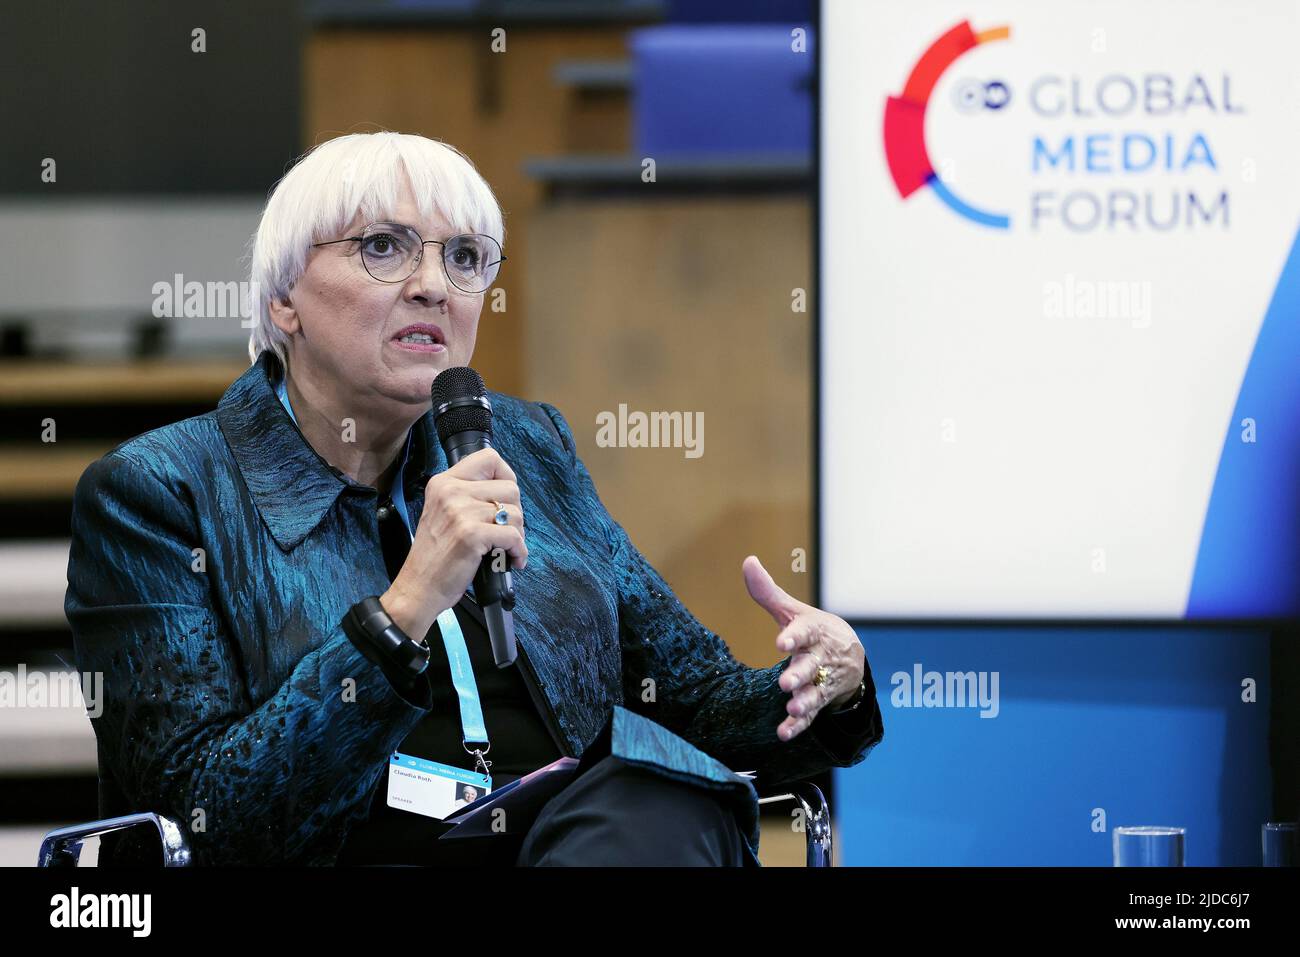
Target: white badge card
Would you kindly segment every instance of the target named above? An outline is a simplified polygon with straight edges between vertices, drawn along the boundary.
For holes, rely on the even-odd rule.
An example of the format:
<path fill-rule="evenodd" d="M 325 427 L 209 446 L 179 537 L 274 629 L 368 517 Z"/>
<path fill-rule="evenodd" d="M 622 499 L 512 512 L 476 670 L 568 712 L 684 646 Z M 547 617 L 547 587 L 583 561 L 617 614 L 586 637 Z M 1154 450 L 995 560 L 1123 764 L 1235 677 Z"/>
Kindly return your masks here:
<path fill-rule="evenodd" d="M 441 820 L 491 793 L 491 779 L 486 775 L 394 751 L 390 758 L 387 802 L 390 807 L 424 815 Z"/>

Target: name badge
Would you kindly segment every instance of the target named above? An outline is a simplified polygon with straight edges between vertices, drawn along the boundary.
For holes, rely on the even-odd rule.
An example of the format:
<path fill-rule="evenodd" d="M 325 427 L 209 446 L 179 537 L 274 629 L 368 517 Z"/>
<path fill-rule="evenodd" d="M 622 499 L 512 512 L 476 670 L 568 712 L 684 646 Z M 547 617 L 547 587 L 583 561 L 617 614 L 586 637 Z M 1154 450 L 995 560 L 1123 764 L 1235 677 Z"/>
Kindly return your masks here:
<path fill-rule="evenodd" d="M 387 803 L 390 807 L 435 818 L 441 820 L 491 793 L 491 778 L 486 775 L 413 756 L 395 752 L 391 755 L 388 771 Z"/>

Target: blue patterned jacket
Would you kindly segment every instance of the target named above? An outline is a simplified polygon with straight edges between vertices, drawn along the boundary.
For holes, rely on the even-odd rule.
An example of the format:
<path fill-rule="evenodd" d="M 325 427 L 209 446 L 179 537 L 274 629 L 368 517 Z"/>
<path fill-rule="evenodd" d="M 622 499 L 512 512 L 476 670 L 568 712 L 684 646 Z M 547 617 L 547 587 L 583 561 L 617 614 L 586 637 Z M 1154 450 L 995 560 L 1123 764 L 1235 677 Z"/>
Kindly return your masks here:
<path fill-rule="evenodd" d="M 347 638 L 341 623 L 351 604 L 388 589 L 376 517 L 377 490 L 343 477 L 309 446 L 273 392 L 281 367 L 268 351 L 227 390 L 216 410 L 133 438 L 88 467 L 76 488 L 66 603 L 80 671 L 104 674 L 104 708 L 93 722 L 99 751 L 101 815 L 151 810 L 174 816 L 190 829 L 194 861 L 201 864 L 333 864 L 349 830 L 368 813 L 367 801 L 392 752 L 432 705 L 428 684 L 402 691 Z M 614 716 L 612 748 L 624 760 L 733 794 L 752 853 L 757 851 L 757 808 L 751 783 L 731 770 L 759 770 L 761 782 L 774 784 L 861 761 L 882 736 L 881 716 L 869 674 L 867 701 L 849 716 L 822 713 L 810 729 L 789 743 L 775 737 L 789 696 L 776 685 L 785 661 L 764 670 L 744 666 L 686 609 L 603 506 L 563 416 L 552 406 L 492 392 L 495 446 L 516 472 L 528 525 L 529 565 L 514 575 L 519 602 L 514 613 L 521 671 L 562 753 L 578 757 Z M 412 523 L 418 522 L 426 479 L 447 467 L 429 412 L 415 425 L 404 480 Z M 641 700 L 646 678 L 657 688 L 653 704 Z"/>

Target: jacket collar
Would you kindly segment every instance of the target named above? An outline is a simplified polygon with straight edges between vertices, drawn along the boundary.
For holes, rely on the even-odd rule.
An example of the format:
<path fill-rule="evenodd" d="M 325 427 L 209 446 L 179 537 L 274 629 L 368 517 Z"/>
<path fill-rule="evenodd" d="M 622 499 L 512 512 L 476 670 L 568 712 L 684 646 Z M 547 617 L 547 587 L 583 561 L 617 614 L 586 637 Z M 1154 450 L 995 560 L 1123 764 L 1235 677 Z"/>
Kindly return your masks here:
<path fill-rule="evenodd" d="M 217 420 L 259 514 L 279 546 L 288 552 L 314 530 L 345 489 L 374 490 L 355 482 L 323 460 L 308 443 L 279 400 L 274 387 L 284 372 L 273 352 L 263 350 L 255 364 L 232 384 L 218 403 Z M 434 431 L 432 411 L 427 412 L 412 428 L 410 452 L 403 478 L 408 500 L 422 488 L 429 477 L 447 468 L 445 455 Z"/>

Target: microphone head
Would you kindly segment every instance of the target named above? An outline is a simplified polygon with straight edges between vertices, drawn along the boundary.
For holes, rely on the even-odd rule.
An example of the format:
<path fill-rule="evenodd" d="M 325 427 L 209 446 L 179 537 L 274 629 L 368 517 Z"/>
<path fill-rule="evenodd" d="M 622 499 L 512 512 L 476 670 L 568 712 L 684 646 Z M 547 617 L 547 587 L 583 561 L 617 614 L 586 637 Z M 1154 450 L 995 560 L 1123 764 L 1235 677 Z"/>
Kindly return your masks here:
<path fill-rule="evenodd" d="M 483 378 L 471 367 L 449 367 L 441 372 L 434 378 L 431 390 L 432 403 L 439 439 L 445 442 L 449 436 L 460 432 L 472 430 L 490 434 L 492 414 L 491 405 Z"/>

